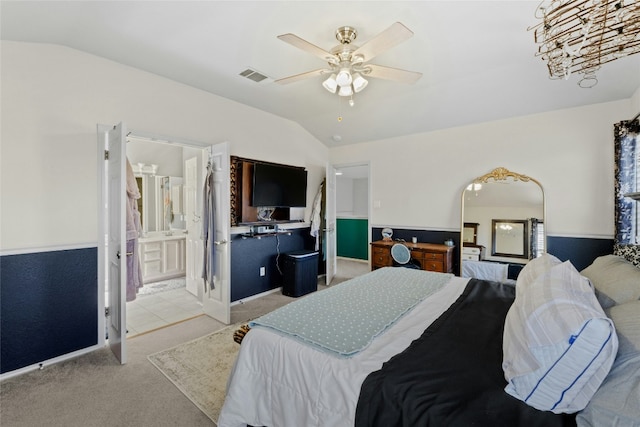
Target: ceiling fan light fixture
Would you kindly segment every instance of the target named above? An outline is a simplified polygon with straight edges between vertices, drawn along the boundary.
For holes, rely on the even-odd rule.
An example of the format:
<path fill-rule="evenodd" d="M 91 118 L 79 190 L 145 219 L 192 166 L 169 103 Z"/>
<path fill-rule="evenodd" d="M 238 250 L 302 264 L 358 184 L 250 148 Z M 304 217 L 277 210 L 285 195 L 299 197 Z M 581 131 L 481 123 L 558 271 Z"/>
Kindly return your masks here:
<path fill-rule="evenodd" d="M 353 76 L 353 89 L 355 93 L 357 93 L 364 89 L 368 84 L 368 80 L 367 80 L 359 73 L 354 73 Z"/>
<path fill-rule="evenodd" d="M 352 77 L 349 70 L 347 69 L 342 69 L 337 75 L 336 80 L 337 84 L 342 87 L 348 86 L 351 85 L 352 81 Z"/>
<path fill-rule="evenodd" d="M 341 96 L 349 96 L 353 95 L 353 91 L 351 85 L 346 85 L 348 86 L 341 86 L 338 92 L 338 95 Z"/>
<path fill-rule="evenodd" d="M 331 93 L 335 93 L 337 89 L 337 87 L 336 74 L 331 74 L 331 76 L 324 81 L 322 85 L 325 89 Z"/>
<path fill-rule="evenodd" d="M 412 32 L 400 22 L 396 22 L 388 28 L 371 39 L 361 46 L 357 46 L 352 43 L 357 38 L 357 32 L 353 27 L 344 26 L 337 29 L 335 35 L 340 44 L 327 51 L 291 33 L 279 35 L 277 38 L 319 58 L 327 63 L 328 68 L 315 70 L 275 80 L 280 84 L 285 84 L 320 75 L 331 73 L 330 77 L 322 81 L 322 86 L 329 92 L 344 97 L 351 97 L 349 105 L 354 106 L 353 95 L 361 91 L 368 86 L 368 80 L 362 76 L 398 81 L 405 83 L 413 83 L 421 77 L 421 73 L 389 67 L 368 64 L 373 58 L 413 36 Z M 607 0 L 620 2 L 629 0 Z M 339 115 L 338 120 L 343 120 Z"/>

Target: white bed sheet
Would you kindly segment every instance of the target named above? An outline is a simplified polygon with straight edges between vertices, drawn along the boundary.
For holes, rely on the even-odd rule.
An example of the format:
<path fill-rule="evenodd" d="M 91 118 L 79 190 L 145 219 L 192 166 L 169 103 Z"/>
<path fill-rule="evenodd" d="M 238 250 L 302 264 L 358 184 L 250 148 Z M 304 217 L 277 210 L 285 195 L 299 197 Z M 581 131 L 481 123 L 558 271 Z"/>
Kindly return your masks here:
<path fill-rule="evenodd" d="M 463 262 L 462 277 L 471 277 L 479 279 L 501 282 L 503 283 L 507 281 L 508 275 L 508 265 L 500 263 L 480 261 L 472 261 L 466 260 Z"/>
<path fill-rule="evenodd" d="M 229 380 L 227 394 L 218 422 L 218 427 L 243 427 L 247 425 L 287 427 L 311 427 L 354 426 L 357 401 L 361 386 L 368 374 L 381 368 L 383 363 L 406 348 L 461 295 L 469 279 L 454 276 L 445 287 L 422 302 L 379 337 L 367 348 L 351 358 L 339 358 L 264 328 L 254 328 L 243 339 L 239 354 Z"/>

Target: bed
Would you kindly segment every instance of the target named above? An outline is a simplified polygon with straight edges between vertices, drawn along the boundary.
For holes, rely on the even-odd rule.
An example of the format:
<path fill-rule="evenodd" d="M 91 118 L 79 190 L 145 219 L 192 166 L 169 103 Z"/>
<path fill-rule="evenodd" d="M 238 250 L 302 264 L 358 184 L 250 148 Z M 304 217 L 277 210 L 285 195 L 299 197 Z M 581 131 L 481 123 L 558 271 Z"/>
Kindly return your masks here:
<path fill-rule="evenodd" d="M 616 266 L 594 264 L 580 274 L 555 258 L 544 256 L 542 260 L 529 263 L 519 276 L 517 285 L 444 275 L 444 284 L 409 306 L 400 308 L 400 313 L 359 349 L 348 349 L 341 354 L 308 338 L 295 337 L 295 332 L 283 332 L 257 322 L 245 336 L 229 380 L 227 395 L 218 422 L 219 427 L 262 426 L 328 426 L 459 425 L 594 426 L 607 425 L 640 426 L 640 318 L 640 269 L 616 261 Z M 561 327 L 551 329 L 575 328 L 578 322 L 598 326 L 589 345 L 600 345 L 598 353 L 575 378 L 550 381 L 552 366 L 561 366 L 557 359 L 553 361 L 554 352 L 568 354 L 588 340 L 575 332 L 569 349 L 549 345 L 538 370 L 523 369 L 519 361 L 531 359 L 527 340 L 511 339 L 509 334 L 526 336 L 519 328 L 529 321 L 522 321 L 534 310 L 536 322 L 551 321 L 530 303 L 550 297 L 555 301 L 567 300 L 566 288 L 547 285 L 551 282 L 566 282 L 568 276 L 570 297 L 580 302 L 567 309 L 571 313 Z M 365 275 L 371 284 L 400 275 L 440 274 L 389 267 Z M 555 387 L 564 387 L 562 402 L 544 410 L 549 390 Z M 582 353 L 577 361 L 569 359 L 568 371 L 587 358 Z M 617 275 L 610 272 L 621 266 L 633 268 Z M 329 293 L 352 280 L 315 294 Z M 579 296 L 575 291 L 575 286 L 588 286 Z M 574 306 L 588 305 L 587 315 Z M 532 389 L 525 389 L 534 380 L 539 382 Z M 533 340 L 545 340 L 544 336 L 533 336 Z M 531 397 L 519 396 L 524 389 Z M 532 292 L 532 297 L 526 297 L 525 290 Z M 556 318 L 552 310 L 546 315 Z"/>
<path fill-rule="evenodd" d="M 465 260 L 462 264 L 462 277 L 474 278 L 501 282 L 515 284 L 517 277 L 523 266 L 522 264 L 516 264 L 491 261 L 477 261 Z"/>

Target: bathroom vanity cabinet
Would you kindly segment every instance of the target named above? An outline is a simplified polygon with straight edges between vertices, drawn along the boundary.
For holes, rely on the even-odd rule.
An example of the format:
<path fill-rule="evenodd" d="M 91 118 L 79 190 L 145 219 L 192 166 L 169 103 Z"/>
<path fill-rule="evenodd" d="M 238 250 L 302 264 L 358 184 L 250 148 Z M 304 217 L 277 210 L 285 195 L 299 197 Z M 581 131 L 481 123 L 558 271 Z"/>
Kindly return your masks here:
<path fill-rule="evenodd" d="M 147 237 L 139 239 L 139 248 L 140 260 L 142 271 L 143 283 L 148 283 L 170 278 L 180 277 L 185 275 L 186 271 L 185 266 L 185 247 L 186 239 L 184 234 L 170 236 L 162 235 Z"/>

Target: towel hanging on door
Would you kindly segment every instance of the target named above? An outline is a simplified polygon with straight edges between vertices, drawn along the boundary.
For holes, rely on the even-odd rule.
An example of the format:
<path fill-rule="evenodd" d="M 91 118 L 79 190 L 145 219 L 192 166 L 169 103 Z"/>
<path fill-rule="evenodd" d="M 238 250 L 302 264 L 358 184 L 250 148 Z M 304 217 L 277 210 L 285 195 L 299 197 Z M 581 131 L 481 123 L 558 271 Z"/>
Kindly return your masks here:
<path fill-rule="evenodd" d="M 207 165 L 207 174 L 205 178 L 203 189 L 203 209 L 202 222 L 203 226 L 202 233 L 202 238 L 204 246 L 204 255 L 202 277 L 204 280 L 205 289 L 214 289 L 214 279 L 216 270 L 215 259 L 215 208 L 214 175 L 214 167 L 210 160 Z"/>

